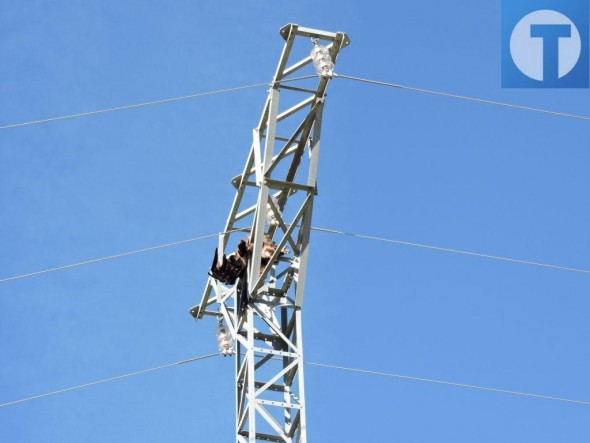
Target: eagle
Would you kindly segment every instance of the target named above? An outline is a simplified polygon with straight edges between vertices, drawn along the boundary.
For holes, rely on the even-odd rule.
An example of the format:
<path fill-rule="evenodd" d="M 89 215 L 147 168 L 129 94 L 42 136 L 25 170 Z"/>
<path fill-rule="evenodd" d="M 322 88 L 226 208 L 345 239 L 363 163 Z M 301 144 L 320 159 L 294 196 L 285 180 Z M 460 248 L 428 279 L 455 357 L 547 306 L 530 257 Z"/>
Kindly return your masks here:
<path fill-rule="evenodd" d="M 228 256 L 224 254 L 220 262 L 218 249 L 216 248 L 212 264 L 209 275 L 222 283 L 229 285 L 234 285 L 238 279 L 244 277 L 254 246 L 250 238 L 246 238 L 241 240 L 238 245 L 236 251 Z M 259 272 L 261 274 L 278 247 L 272 239 L 270 235 L 266 234 L 263 240 L 261 256 L 261 264 Z M 290 250 L 285 246 L 280 252 L 280 256 L 287 254 Z"/>
<path fill-rule="evenodd" d="M 220 262 L 218 248 L 216 248 L 212 264 L 209 275 L 220 282 L 229 285 L 234 285 L 239 278 L 237 290 L 237 312 L 241 315 L 248 303 L 249 298 L 248 294 L 247 271 L 248 262 L 251 257 L 254 246 L 249 238 L 241 240 L 238 245 L 236 251 L 228 256 L 224 254 Z M 259 272 L 261 274 L 278 247 L 267 233 L 263 240 L 261 256 L 261 264 Z M 285 246 L 280 252 L 280 257 L 290 252 L 289 249 Z"/>

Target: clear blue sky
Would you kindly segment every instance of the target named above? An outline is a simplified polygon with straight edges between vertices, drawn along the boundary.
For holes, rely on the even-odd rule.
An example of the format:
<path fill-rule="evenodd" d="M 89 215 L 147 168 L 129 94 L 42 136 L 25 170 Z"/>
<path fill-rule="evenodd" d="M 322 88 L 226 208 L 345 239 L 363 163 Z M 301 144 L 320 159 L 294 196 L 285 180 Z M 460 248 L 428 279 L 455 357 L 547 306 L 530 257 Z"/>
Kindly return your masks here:
<path fill-rule="evenodd" d="M 333 2 L 138 1 L 115 2 L 3 1 L 0 17 L 0 125 L 266 81 L 272 77 L 283 43 L 277 31 L 286 23 L 347 32 L 352 40 L 336 67 L 340 73 L 587 115 L 590 91 L 500 89 L 500 1 Z M 586 269 L 590 268 L 589 207 L 590 125 L 585 122 L 338 80 L 332 83 L 326 107 L 314 225 Z M 314 233 L 304 315 L 307 360 L 508 389 L 589 400 L 590 276 Z M 0 131 L 0 278 L 215 232 L 222 228 L 234 192 L 228 180 L 241 170 L 266 95 L 263 89 L 9 130 Z M 0 403 L 216 351 L 213 321 L 194 323 L 187 310 L 199 301 L 216 240 L 193 244 L 0 285 Z M 309 433 L 311 442 L 588 442 L 590 407 L 346 373 L 306 367 Z M 0 439 L 4 442 L 232 442 L 234 429 L 233 360 L 220 358 L 0 409 Z"/>

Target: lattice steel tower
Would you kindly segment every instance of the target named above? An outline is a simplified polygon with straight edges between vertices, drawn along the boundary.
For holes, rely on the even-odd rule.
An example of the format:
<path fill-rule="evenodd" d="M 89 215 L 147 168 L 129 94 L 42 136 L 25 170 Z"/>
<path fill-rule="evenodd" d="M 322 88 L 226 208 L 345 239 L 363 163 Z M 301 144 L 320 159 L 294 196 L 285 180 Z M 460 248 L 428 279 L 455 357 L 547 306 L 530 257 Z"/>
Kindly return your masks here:
<path fill-rule="evenodd" d="M 249 237 L 247 268 L 235 285 L 224 284 L 212 277 L 208 279 L 201 302 L 190 310 L 194 318 L 201 319 L 204 315 L 222 318 L 234 342 L 236 397 L 236 443 L 263 441 L 284 442 L 307 442 L 301 319 L 314 197 L 318 194 L 316 183 L 322 116 L 327 88 L 333 75 L 332 70 L 341 49 L 349 44 L 348 35 L 306 28 L 290 23 L 279 31 L 286 42 L 258 125 L 253 131 L 253 141 L 242 173 L 232 179 L 236 194 L 224 230 L 219 239 L 218 256 L 220 265 L 228 244 L 235 245 L 240 238 Z M 294 81 L 312 63 L 319 74 L 311 80 Z M 290 61 L 300 49 L 302 44 L 305 54 L 297 62 Z M 273 238 L 276 245 L 268 258 L 268 238 Z"/>

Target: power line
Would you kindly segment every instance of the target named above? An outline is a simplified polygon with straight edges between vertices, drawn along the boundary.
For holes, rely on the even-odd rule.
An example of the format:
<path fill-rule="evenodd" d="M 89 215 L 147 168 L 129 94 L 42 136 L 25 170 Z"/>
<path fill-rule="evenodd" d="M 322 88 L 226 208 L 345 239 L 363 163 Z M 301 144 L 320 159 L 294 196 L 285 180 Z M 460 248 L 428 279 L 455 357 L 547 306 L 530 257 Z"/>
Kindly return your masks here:
<path fill-rule="evenodd" d="M 81 266 L 95 263 L 102 262 L 151 251 L 157 250 L 193 242 L 214 237 L 221 234 L 218 233 L 198 237 L 160 245 L 141 249 L 95 259 L 85 261 L 67 265 L 24 274 L 6 278 L 0 279 L 0 283 L 31 277 L 38 275 L 67 269 Z"/>
<path fill-rule="evenodd" d="M 31 121 L 8 125 L 2 126 L 0 128 L 2 130 L 51 122 L 70 119 L 87 116 L 137 108 L 172 102 L 185 100 L 199 97 L 243 90 L 256 88 L 268 85 L 266 82 L 251 85 L 200 93 L 177 97 L 153 101 L 121 106 L 93 111 L 67 115 Z"/>
<path fill-rule="evenodd" d="M 235 232 L 243 231 L 243 229 L 236 229 L 220 233 L 216 233 L 184 240 L 174 242 L 156 246 L 126 252 L 114 255 L 104 257 L 71 264 L 62 266 L 29 273 L 0 279 L 0 283 L 27 278 L 42 274 L 54 272 L 90 264 L 112 260 L 138 254 L 190 243 L 218 236 L 223 234 L 227 234 Z"/>
<path fill-rule="evenodd" d="M 516 259 L 505 257 L 486 254 L 463 250 L 454 249 L 430 245 L 409 242 L 391 239 L 377 237 L 360 234 L 351 233 L 324 228 L 312 227 L 311 229 L 315 231 L 359 238 L 401 245 L 434 250 L 438 251 L 471 256 L 508 262 L 567 271 L 586 274 L 590 274 L 590 270 L 581 269 L 543 263 Z"/>
<path fill-rule="evenodd" d="M 206 96 L 239 91 L 272 85 L 267 82 L 261 82 L 261 83 L 199 93 L 134 104 L 74 114 L 67 115 L 0 126 L 0 130 L 3 130 L 69 119 L 137 108 L 191 99 Z M 344 75 L 335 75 L 335 78 L 341 78 L 371 84 L 425 93 L 488 104 L 505 107 L 536 112 L 553 115 L 584 120 L 590 120 L 590 117 L 535 108 L 495 101 L 437 91 L 419 88 L 398 84 Z M 277 83 L 284 83 L 318 77 L 314 75 L 295 78 L 282 80 Z"/>
<path fill-rule="evenodd" d="M 9 406 L 42 398 L 59 394 L 84 388 L 118 380 L 132 377 L 150 372 L 157 371 L 175 366 L 191 363 L 220 355 L 219 353 L 215 353 L 172 363 L 160 366 L 142 370 L 93 382 L 58 390 L 38 395 L 0 404 L 0 408 Z"/>
<path fill-rule="evenodd" d="M 424 244 L 416 243 L 352 233 L 317 227 L 310 228 L 315 231 L 364 239 L 383 242 L 444 252 L 471 256 L 507 262 L 547 268 L 585 274 L 590 274 L 590 270 L 581 269 L 516 259 L 505 257 L 479 253 L 470 251 L 447 248 Z M 0 283 L 33 277 L 42 274 L 54 272 L 81 266 L 125 257 L 138 254 L 185 244 L 218 236 L 224 233 L 216 233 L 207 235 L 151 247 L 126 252 L 114 255 L 47 269 L 0 279 Z M 226 234 L 234 232 L 246 232 L 250 230 L 246 228 L 241 228 L 225 232 Z"/>
<path fill-rule="evenodd" d="M 502 389 L 465 384 L 432 379 L 423 378 L 376 371 L 353 368 L 326 364 L 306 361 L 305 364 L 319 367 L 339 370 L 358 373 L 375 375 L 393 378 L 438 384 L 456 387 L 513 395 L 517 396 L 521 396 L 578 404 L 590 406 L 590 402 L 559 397 L 527 393 Z"/>
<path fill-rule="evenodd" d="M 371 84 L 424 93 L 470 101 L 493 105 L 510 108 L 535 112 L 558 116 L 583 120 L 590 120 L 590 117 L 577 115 L 530 107 L 501 102 L 466 96 L 419 88 L 393 83 L 385 82 L 338 74 L 335 78 L 341 78 L 366 83 Z"/>
<path fill-rule="evenodd" d="M 439 380 L 416 377 L 376 371 L 339 366 L 315 362 L 305 361 L 306 365 L 338 370 L 371 375 L 377 375 L 392 378 L 431 383 L 463 388 L 520 396 L 585 405 L 590 405 L 590 402 L 559 397 L 528 393 L 495 388 L 464 384 Z M 0 404 L 0 408 L 9 406 L 63 393 L 110 382 L 164 369 L 210 358 L 221 355 L 215 353 L 172 363 L 138 371 L 67 388 L 49 392 L 42 394 Z"/>
<path fill-rule="evenodd" d="M 272 86 L 267 82 L 249 85 L 236 87 L 182 96 L 146 102 L 86 112 L 55 117 L 25 122 L 0 126 L 0 130 L 3 130 L 32 125 L 76 118 L 81 117 L 106 113 L 144 107 L 173 102 L 186 100 L 201 97 L 225 93 L 240 91 L 257 88 L 265 86 Z M 285 83 L 312 78 L 317 78 L 317 75 L 306 76 L 282 80 L 276 83 Z"/>

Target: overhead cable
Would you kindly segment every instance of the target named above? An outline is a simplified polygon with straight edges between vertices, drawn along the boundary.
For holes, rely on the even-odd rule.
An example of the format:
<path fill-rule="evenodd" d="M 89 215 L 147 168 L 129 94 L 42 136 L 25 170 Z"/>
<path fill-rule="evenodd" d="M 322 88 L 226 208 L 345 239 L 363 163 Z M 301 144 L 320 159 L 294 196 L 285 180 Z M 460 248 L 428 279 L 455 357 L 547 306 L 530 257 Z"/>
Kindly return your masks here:
<path fill-rule="evenodd" d="M 582 120 L 590 120 L 590 117 L 536 108 L 490 100 L 478 98 L 431 90 L 413 87 L 400 84 L 386 82 L 338 74 L 333 77 L 356 81 L 370 84 L 424 93 L 446 97 L 470 101 L 510 108 L 546 114 Z"/>
<path fill-rule="evenodd" d="M 392 378 L 431 383 L 455 387 L 471 389 L 532 398 L 564 402 L 581 405 L 589 406 L 590 402 L 560 397 L 528 393 L 495 388 L 472 385 L 418 377 L 354 368 L 321 363 L 316 362 L 304 361 L 306 365 L 370 375 L 375 375 Z M 164 369 L 214 357 L 221 354 L 215 353 L 172 363 L 126 374 L 101 380 L 45 393 L 0 404 L 0 408 L 31 401 L 67 392 L 110 382 Z"/>
<path fill-rule="evenodd" d="M 172 102 L 181 101 L 206 96 L 239 91 L 267 86 L 271 86 L 273 84 L 268 82 L 262 82 L 254 84 L 181 96 L 146 102 L 121 106 L 86 112 L 66 115 L 0 126 L 0 130 L 3 130 L 81 117 L 150 106 Z M 413 87 L 405 85 L 362 78 L 344 75 L 334 75 L 334 78 L 341 78 L 371 84 L 418 92 L 471 101 L 505 107 L 583 120 L 590 120 L 590 117 L 524 106 L 495 101 L 426 89 Z M 284 83 L 318 77 L 314 75 L 306 76 L 281 80 L 275 83 Z"/>
<path fill-rule="evenodd" d="M 129 256 L 171 247 L 190 243 L 218 236 L 225 233 L 215 233 L 207 235 L 155 246 L 131 251 L 95 259 L 84 261 L 62 266 L 47 269 L 0 279 L 0 283 L 27 278 L 39 275 L 63 270 L 76 267 L 112 260 Z M 242 229 L 236 229 L 225 232 L 227 234 L 234 232 L 242 231 Z"/>
<path fill-rule="evenodd" d="M 367 374 L 399 379 L 423 382 L 470 389 L 520 396 L 571 403 L 590 406 L 590 402 L 559 397 L 528 393 L 508 390 L 495 388 L 472 385 L 460 383 L 410 376 L 384 372 L 361 369 L 332 365 L 314 362 L 305 361 L 304 363 L 308 365 L 357 373 Z"/>
<path fill-rule="evenodd" d="M 266 86 L 272 86 L 273 83 L 265 82 L 249 85 L 211 91 L 176 97 L 116 107 L 86 112 L 61 116 L 31 121 L 1 126 L 0 130 L 4 130 L 14 128 L 39 124 L 88 116 L 138 108 L 191 99 L 207 96 L 225 93 L 241 91 Z M 317 78 L 316 75 L 307 76 L 280 80 L 274 83 L 285 83 L 312 78 Z"/>
<path fill-rule="evenodd" d="M 351 233 L 324 228 L 312 227 L 311 229 L 316 231 L 359 238 L 401 245 L 434 250 L 438 251 L 471 256 L 508 262 L 548 268 L 559 270 L 586 274 L 590 274 L 590 270 L 580 269 L 544 263 L 528 261 L 493 255 L 479 253 L 470 251 L 454 249 L 436 246 L 390 239 L 360 234 Z"/>
<path fill-rule="evenodd" d="M 565 271 L 586 274 L 590 274 L 590 270 L 562 266 L 544 263 L 522 260 L 499 256 L 486 254 L 464 250 L 454 249 L 430 245 L 372 236 L 316 227 L 310 228 L 315 231 L 338 235 L 348 236 L 357 238 L 432 250 L 495 260 Z M 112 260 L 129 256 L 185 244 L 218 236 L 225 233 L 215 233 L 207 235 L 151 247 L 126 252 L 114 255 L 66 265 L 0 279 L 0 283 L 33 277 L 42 274 L 59 271 L 67 269 L 100 262 Z M 249 232 L 248 228 L 241 228 L 225 232 L 226 234 L 234 232 Z"/>
<path fill-rule="evenodd" d="M 221 355 L 218 353 L 211 354 L 184 360 L 160 366 L 142 370 L 122 375 L 96 381 L 50 392 L 0 404 L 0 408 L 5 407 L 38 399 L 63 393 L 110 382 L 122 379 L 128 378 L 147 373 L 161 370 L 175 366 L 191 363 Z"/>

